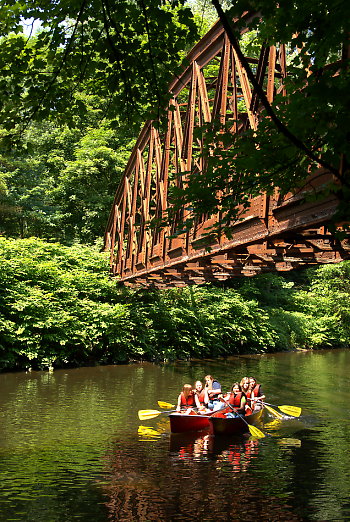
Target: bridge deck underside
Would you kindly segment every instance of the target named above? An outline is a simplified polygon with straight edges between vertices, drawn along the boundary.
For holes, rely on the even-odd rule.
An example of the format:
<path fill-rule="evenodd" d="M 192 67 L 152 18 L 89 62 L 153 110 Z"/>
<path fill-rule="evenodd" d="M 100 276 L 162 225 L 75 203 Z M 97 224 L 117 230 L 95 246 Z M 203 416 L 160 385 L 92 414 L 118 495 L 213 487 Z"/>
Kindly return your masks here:
<path fill-rule="evenodd" d="M 337 262 L 350 257 L 350 244 L 348 238 L 340 242 L 327 232 L 327 224 L 333 219 L 339 202 L 332 196 L 322 200 L 310 199 L 310 194 L 317 194 L 332 178 L 331 174 L 321 170 L 311 174 L 306 169 L 304 186 L 297 191 L 282 196 L 276 189 L 272 195 L 263 194 L 251 199 L 249 209 L 241 209 L 239 219 L 232 224 L 229 237 L 222 232 L 208 245 L 207 231 L 221 216 L 202 217 L 189 232 L 178 235 L 173 234 L 181 224 L 175 220 L 171 225 L 153 230 L 147 225 L 154 219 L 164 219 L 170 204 L 168 200 L 169 189 L 174 186 L 181 188 L 185 186 L 188 171 L 201 173 L 205 168 L 206 157 L 202 154 L 203 141 L 195 135 L 195 128 L 216 121 L 230 128 L 233 134 L 257 128 L 261 110 L 257 94 L 249 82 L 245 71 L 220 24 L 218 22 L 188 55 L 190 64 L 180 77 L 175 79 L 170 86 L 171 99 L 164 132 L 160 134 L 150 121 L 144 127 L 133 150 L 115 197 L 106 232 L 105 249 L 110 250 L 112 271 L 124 284 L 163 287 L 221 281 L 240 275 L 254 275 L 263 271 L 286 270 L 321 263 Z M 260 59 L 247 58 L 270 103 L 277 94 L 284 95 L 284 79 L 287 75 L 285 46 L 261 47 Z M 188 211 L 185 207 L 181 218 L 186 218 Z"/>
<path fill-rule="evenodd" d="M 180 287 L 190 284 L 199 284 L 223 281 L 235 276 L 250 276 L 269 271 L 287 271 L 298 268 L 319 264 L 337 262 L 350 258 L 350 241 L 346 239 L 342 241 L 335 240 L 327 231 L 324 223 L 333 217 L 337 204 L 335 198 L 321 203 L 304 203 L 301 197 L 295 198 L 291 197 L 288 204 L 277 205 L 273 198 L 269 198 L 269 213 L 267 219 L 251 214 L 232 227 L 232 237 L 229 239 L 224 236 L 209 244 L 201 245 L 201 239 L 191 239 L 190 234 L 171 240 L 166 239 L 162 250 L 154 251 L 152 256 L 147 259 L 135 258 L 134 268 L 124 265 L 120 280 L 128 286 L 153 286 L 161 288 L 172 286 Z"/>

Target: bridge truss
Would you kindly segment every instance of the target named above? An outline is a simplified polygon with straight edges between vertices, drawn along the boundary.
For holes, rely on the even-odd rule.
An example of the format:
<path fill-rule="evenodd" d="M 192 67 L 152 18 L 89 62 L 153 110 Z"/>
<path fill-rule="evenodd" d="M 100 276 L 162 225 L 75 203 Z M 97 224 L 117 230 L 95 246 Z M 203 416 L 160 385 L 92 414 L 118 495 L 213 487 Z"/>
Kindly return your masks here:
<path fill-rule="evenodd" d="M 173 80 L 169 88 L 171 95 L 165 131 L 161 134 L 151 121 L 146 123 L 138 138 L 115 196 L 106 231 L 105 249 L 111 251 L 111 271 L 126 285 L 165 287 L 221 281 L 240 275 L 253 275 L 266 271 L 287 271 L 298 267 L 321 263 L 337 262 L 350 256 L 350 244 L 348 240 L 338 242 L 328 233 L 326 225 L 334 216 L 338 203 L 334 195 L 320 201 L 309 202 L 304 198 L 307 193 L 318 190 L 332 178 L 331 174 L 321 169 L 308 178 L 304 188 L 297 193 L 289 193 L 282 197 L 277 190 L 271 197 L 264 193 L 251 199 L 249 208 L 242 212 L 240 220 L 232 224 L 231 238 L 222 234 L 207 248 L 203 240 L 204 232 L 217 221 L 218 216 L 205 217 L 189 231 L 175 237 L 173 233 L 178 227 L 176 220 L 169 226 L 152 230 L 147 224 L 154 218 L 160 219 L 165 216 L 169 206 L 168 195 L 170 186 L 183 182 L 181 174 L 196 169 L 201 172 L 204 167 L 202 153 L 203 142 L 193 136 L 195 128 L 218 119 L 223 124 L 232 124 L 232 133 L 239 133 L 248 128 L 256 129 L 261 109 L 257 94 L 249 82 L 246 72 L 219 21 L 188 54 L 189 65 L 180 76 Z M 256 78 L 265 91 L 268 101 L 272 102 L 277 93 L 284 93 L 284 82 L 287 72 L 285 45 L 261 48 L 259 59 L 247 58 L 255 72 Z"/>

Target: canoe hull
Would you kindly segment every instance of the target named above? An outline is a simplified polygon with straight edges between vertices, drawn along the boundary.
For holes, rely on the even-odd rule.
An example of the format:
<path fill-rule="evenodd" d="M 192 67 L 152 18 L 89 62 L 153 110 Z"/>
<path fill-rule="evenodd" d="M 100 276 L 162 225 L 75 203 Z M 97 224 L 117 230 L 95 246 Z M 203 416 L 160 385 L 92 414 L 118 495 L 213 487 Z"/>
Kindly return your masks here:
<path fill-rule="evenodd" d="M 263 413 L 263 409 L 255 412 L 250 415 L 245 416 L 244 418 L 246 422 L 239 417 L 234 418 L 230 418 L 216 417 L 215 414 L 208 419 L 208 421 L 210 424 L 210 430 L 212 434 L 219 435 L 228 435 L 243 434 L 250 431 L 246 423 L 253 425 L 261 419 Z"/>
<path fill-rule="evenodd" d="M 177 413 L 171 413 L 169 416 L 171 432 L 174 433 L 182 433 L 187 432 L 204 430 L 209 428 L 209 420 L 210 416 L 206 415 L 194 414 L 187 414 L 181 413 L 175 412 Z"/>

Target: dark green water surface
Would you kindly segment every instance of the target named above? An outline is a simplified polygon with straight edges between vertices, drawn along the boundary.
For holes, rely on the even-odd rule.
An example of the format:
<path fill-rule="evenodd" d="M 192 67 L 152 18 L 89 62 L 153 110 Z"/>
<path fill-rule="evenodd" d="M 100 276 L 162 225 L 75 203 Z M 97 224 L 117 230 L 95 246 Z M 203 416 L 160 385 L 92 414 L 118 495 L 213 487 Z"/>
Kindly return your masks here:
<path fill-rule="evenodd" d="M 350 520 L 350 399 L 349 384 L 350 350 L 336 350 L 233 358 L 224 360 L 176 363 L 159 366 L 149 364 L 75 369 L 0 375 L 0 521 L 159 521 L 230 520 L 297 521 L 301 520 L 334 521 Z M 166 412 L 149 421 L 138 421 L 138 409 L 158 409 L 157 400 L 175 402 L 183 383 L 202 379 L 207 372 L 213 374 L 227 391 L 233 382 L 246 375 L 256 376 L 270 402 L 276 405 L 298 405 L 304 409 L 301 418 L 276 421 L 267 414 L 260 428 L 268 435 L 264 439 L 252 440 L 247 436 L 225 439 L 204 434 L 171 435 Z"/>

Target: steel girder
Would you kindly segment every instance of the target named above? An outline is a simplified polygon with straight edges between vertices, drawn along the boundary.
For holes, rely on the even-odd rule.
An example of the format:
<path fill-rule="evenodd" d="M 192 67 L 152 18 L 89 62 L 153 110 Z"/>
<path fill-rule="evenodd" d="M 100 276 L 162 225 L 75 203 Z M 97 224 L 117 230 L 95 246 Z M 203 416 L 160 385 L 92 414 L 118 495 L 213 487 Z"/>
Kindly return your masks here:
<path fill-rule="evenodd" d="M 303 190 L 281 197 L 277 190 L 272 197 L 263 194 L 250 200 L 250 207 L 241 214 L 241 220 L 232 226 L 232 235 L 230 239 L 223 234 L 207 249 L 202 240 L 203 232 L 217 220 L 217 216 L 210 216 L 188 232 L 176 237 L 170 237 L 177 226 L 176 220 L 169 226 L 152 230 L 147 224 L 154 218 L 163 219 L 168 209 L 168 191 L 171 184 L 186 183 L 186 172 L 195 169 L 201 170 L 205 167 L 201 153 L 203 143 L 194 137 L 194 128 L 218 119 L 224 124 L 232 124 L 231 129 L 234 134 L 246 128 L 257 129 L 260 105 L 257 94 L 250 84 L 245 71 L 219 21 L 188 54 L 190 65 L 170 85 L 171 100 L 169 105 L 165 132 L 161 135 L 151 121 L 146 123 L 133 150 L 115 196 L 105 235 L 105 250 L 110 251 L 111 272 L 127 285 L 166 287 L 222 281 L 235 276 L 250 275 L 273 270 L 290 270 L 297 267 L 339 261 L 350 257 L 350 240 L 338 242 L 328 233 L 325 226 L 335 214 L 338 202 L 334 197 L 310 203 L 305 201 L 305 193 L 311 190 L 316 191 L 331 178 L 331 174 L 321 170 L 308 179 Z M 268 100 L 272 102 L 276 93 L 285 94 L 284 79 L 287 73 L 285 45 L 262 47 L 259 59 L 247 59 L 254 65 L 257 79 L 266 92 Z"/>

